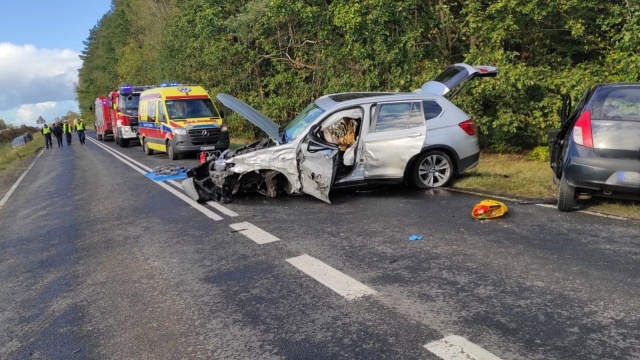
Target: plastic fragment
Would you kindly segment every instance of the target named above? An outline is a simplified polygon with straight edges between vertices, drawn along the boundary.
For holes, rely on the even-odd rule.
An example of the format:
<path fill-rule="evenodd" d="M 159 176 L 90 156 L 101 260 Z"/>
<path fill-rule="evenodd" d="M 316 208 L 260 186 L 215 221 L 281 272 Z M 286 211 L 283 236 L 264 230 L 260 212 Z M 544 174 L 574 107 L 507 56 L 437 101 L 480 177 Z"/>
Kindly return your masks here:
<path fill-rule="evenodd" d="M 423 239 L 421 235 L 412 235 L 408 237 L 410 241 L 415 241 Z"/>

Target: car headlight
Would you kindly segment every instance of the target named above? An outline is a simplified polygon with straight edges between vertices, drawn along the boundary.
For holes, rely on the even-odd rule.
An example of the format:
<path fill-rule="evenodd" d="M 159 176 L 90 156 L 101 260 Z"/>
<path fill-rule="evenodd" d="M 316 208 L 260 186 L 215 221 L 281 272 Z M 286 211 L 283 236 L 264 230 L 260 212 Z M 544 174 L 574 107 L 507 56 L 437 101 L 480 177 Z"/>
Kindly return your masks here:
<path fill-rule="evenodd" d="M 228 129 L 226 125 L 222 125 L 221 127 L 221 131 L 225 132 L 229 130 Z"/>
<path fill-rule="evenodd" d="M 187 134 L 187 130 L 185 129 L 173 129 L 174 134 L 177 135 L 185 135 Z"/>

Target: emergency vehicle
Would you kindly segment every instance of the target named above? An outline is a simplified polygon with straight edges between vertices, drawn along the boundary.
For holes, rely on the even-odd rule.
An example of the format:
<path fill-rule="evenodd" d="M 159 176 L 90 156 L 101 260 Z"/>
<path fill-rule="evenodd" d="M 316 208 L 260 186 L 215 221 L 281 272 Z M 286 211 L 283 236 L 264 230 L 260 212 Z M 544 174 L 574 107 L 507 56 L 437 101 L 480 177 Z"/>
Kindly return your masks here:
<path fill-rule="evenodd" d="M 131 140 L 138 141 L 138 106 L 141 92 L 145 90 L 153 88 L 155 86 L 135 86 L 127 84 L 121 86 L 116 90 L 112 91 L 108 96 L 110 105 L 109 113 L 112 122 L 114 138 L 117 144 L 123 147 L 129 146 Z"/>
<path fill-rule="evenodd" d="M 139 137 L 145 153 L 150 156 L 154 151 L 165 152 L 171 160 L 175 160 L 181 155 L 194 154 L 205 151 L 218 150 L 226 150 L 229 146 L 229 134 L 222 114 L 216 107 L 206 91 L 200 86 L 163 86 L 145 91 L 140 95 L 139 112 Z"/>
<path fill-rule="evenodd" d="M 109 110 L 109 101 L 107 97 L 102 96 L 95 99 L 95 125 L 96 135 L 98 140 L 113 140 L 114 136 Z"/>

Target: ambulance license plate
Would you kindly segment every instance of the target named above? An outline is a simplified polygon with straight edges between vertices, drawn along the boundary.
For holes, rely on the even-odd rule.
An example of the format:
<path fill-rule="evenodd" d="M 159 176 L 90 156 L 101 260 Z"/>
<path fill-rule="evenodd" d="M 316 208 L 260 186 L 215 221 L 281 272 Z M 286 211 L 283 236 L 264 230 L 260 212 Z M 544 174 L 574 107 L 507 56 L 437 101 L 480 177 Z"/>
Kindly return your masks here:
<path fill-rule="evenodd" d="M 204 151 L 207 150 L 215 150 L 215 146 L 201 146 L 199 149 Z"/>

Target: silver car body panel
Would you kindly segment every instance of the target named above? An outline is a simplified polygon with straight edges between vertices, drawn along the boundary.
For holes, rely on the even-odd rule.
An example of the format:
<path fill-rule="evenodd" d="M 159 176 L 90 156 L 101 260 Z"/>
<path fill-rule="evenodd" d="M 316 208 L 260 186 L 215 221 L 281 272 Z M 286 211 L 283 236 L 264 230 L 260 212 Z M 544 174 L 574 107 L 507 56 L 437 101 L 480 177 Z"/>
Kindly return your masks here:
<path fill-rule="evenodd" d="M 301 188 L 296 163 L 295 144 L 286 144 L 282 145 L 269 147 L 252 152 L 236 156 L 225 161 L 235 164 L 226 171 L 239 174 L 240 178 L 245 174 L 255 171 L 276 171 L 284 175 L 287 179 L 289 183 L 288 193 L 299 193 Z"/>

